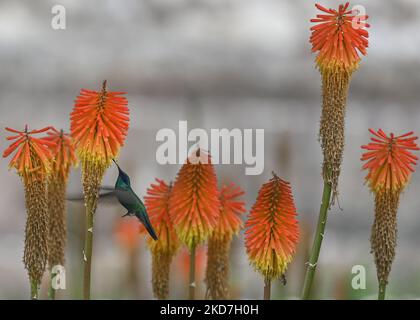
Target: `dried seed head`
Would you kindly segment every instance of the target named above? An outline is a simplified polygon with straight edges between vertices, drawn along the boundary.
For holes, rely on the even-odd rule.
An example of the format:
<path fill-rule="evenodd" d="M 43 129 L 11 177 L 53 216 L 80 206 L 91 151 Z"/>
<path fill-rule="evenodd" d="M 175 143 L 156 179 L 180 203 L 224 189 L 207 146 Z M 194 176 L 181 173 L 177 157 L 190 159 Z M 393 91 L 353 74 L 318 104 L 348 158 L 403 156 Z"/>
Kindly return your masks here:
<path fill-rule="evenodd" d="M 371 235 L 371 249 L 374 256 L 377 272 L 378 281 L 381 283 L 387 284 L 388 278 L 395 255 L 397 235 L 397 217 L 396 219 L 400 193 L 394 191 L 389 190 L 377 193 L 375 199 L 375 217 Z"/>
<path fill-rule="evenodd" d="M 82 162 L 82 183 L 84 192 L 85 202 L 86 207 L 90 212 L 88 213 L 94 214 L 96 210 L 97 206 L 97 202 L 99 197 L 99 193 L 102 180 L 107 166 L 100 161 L 95 161 L 87 160 Z"/>
<path fill-rule="evenodd" d="M 320 126 L 320 140 L 324 158 L 323 163 L 323 173 L 324 181 L 331 185 L 332 191 L 332 199 L 331 204 L 333 204 L 338 196 L 338 183 L 343 155 L 344 145 L 344 136 L 346 103 L 351 73 L 342 68 L 322 70 L 322 96 L 323 94 L 321 121 Z"/>
<path fill-rule="evenodd" d="M 25 184 L 25 196 L 27 213 L 27 217 L 25 233 L 24 264 L 28 272 L 30 279 L 40 285 L 43 274 L 46 268 L 48 255 L 48 218 L 46 192 L 46 186 L 45 181 L 37 179 L 33 179 Z"/>
<path fill-rule="evenodd" d="M 222 237 L 213 235 L 209 237 L 207 256 L 208 256 L 206 274 L 206 280 L 208 293 L 209 297 L 216 300 L 229 299 L 229 257 L 231 245 L 231 236 L 226 234 Z"/>
<path fill-rule="evenodd" d="M 152 251 L 152 284 L 154 296 L 158 299 L 163 300 L 168 298 L 169 292 L 169 279 L 170 267 L 174 254 L 173 252 Z"/>
<path fill-rule="evenodd" d="M 60 172 L 58 172 L 49 176 L 47 185 L 48 193 L 49 232 L 49 241 L 48 245 L 49 249 L 49 255 L 48 262 L 50 270 L 54 265 L 64 265 L 65 259 L 66 231 L 66 218 L 65 214 L 66 210 L 65 202 L 66 188 L 66 181 Z"/>

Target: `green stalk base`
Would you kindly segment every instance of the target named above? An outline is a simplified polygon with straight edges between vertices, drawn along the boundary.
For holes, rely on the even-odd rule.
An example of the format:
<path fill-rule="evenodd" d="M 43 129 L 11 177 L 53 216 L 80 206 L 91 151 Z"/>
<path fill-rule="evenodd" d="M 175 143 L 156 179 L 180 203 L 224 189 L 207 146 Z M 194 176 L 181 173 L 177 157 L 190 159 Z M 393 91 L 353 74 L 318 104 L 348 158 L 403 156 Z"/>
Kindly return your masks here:
<path fill-rule="evenodd" d="M 91 294 L 91 264 L 92 260 L 93 238 L 93 234 L 94 214 L 92 208 L 87 207 L 86 218 L 85 242 L 85 244 L 83 255 L 84 266 L 83 289 L 83 300 L 90 300 Z"/>
<path fill-rule="evenodd" d="M 38 300 L 39 296 L 39 290 L 37 282 L 33 280 L 30 280 L 31 292 L 31 300 Z"/>
<path fill-rule="evenodd" d="M 326 226 L 331 195 L 331 185 L 326 182 L 324 182 L 323 192 L 318 221 L 317 227 L 313 244 L 311 251 L 304 282 L 302 297 L 303 300 L 306 300 L 310 298 L 311 290 L 313 283 L 318 261 L 319 256 Z"/>
<path fill-rule="evenodd" d="M 191 249 L 190 254 L 190 261 L 189 280 L 189 300 L 195 300 L 195 289 L 196 285 L 195 280 L 195 263 L 196 249 L 194 245 Z"/>
<path fill-rule="evenodd" d="M 386 288 L 387 284 L 383 282 L 381 282 L 379 283 L 378 300 L 385 300 Z"/>

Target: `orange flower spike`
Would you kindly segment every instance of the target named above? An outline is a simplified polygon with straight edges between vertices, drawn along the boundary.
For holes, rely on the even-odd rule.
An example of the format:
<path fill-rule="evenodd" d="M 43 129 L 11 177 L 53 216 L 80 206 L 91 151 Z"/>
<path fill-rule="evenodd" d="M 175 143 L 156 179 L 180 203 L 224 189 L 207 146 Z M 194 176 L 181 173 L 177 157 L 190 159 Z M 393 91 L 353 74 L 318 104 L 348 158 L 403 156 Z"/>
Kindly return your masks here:
<path fill-rule="evenodd" d="M 415 141 L 419 137 L 412 136 L 413 132 L 409 132 L 399 136 L 395 136 L 392 132 L 388 137 L 381 128 L 376 132 L 370 128 L 369 130 L 374 136 L 369 144 L 362 146 L 362 149 L 369 150 L 362 155 L 361 161 L 368 161 L 363 165 L 363 169 L 369 170 L 366 180 L 373 191 L 378 192 L 386 190 L 395 191 L 402 191 L 409 181 L 411 175 L 414 171 L 414 166 L 419 158 L 409 151 L 420 150 Z"/>
<path fill-rule="evenodd" d="M 147 190 L 147 194 L 145 197 L 145 203 L 149 216 L 151 224 L 155 226 L 155 230 L 159 240 L 157 241 L 150 238 L 148 242 L 151 251 L 169 252 L 172 254 L 179 248 L 179 241 L 174 228 L 169 212 L 169 201 L 172 189 L 172 185 L 167 185 L 164 180 L 156 179 L 157 184 L 151 184 L 150 188 Z M 145 232 L 145 227 L 142 225 L 140 226 L 141 232 Z"/>
<path fill-rule="evenodd" d="M 338 10 L 332 9 L 328 9 L 318 4 L 314 5 L 325 14 L 318 14 L 316 18 L 310 21 L 318 24 L 312 27 L 310 41 L 312 45 L 312 52 L 319 52 L 316 61 L 320 68 L 333 68 L 337 67 L 352 71 L 357 69 L 360 58 L 357 51 L 366 56 L 367 52 L 368 42 L 369 33 L 364 29 L 371 26 L 366 22 L 368 16 L 355 14 L 350 10 L 348 1 L 345 5 L 340 5 Z"/>
<path fill-rule="evenodd" d="M 19 175 L 28 180 L 28 182 L 39 177 L 42 178 L 50 171 L 52 155 L 48 148 L 55 147 L 55 143 L 45 138 L 36 138 L 32 135 L 45 132 L 51 129 L 51 127 L 46 127 L 42 129 L 29 131 L 27 126 L 25 126 L 25 130 L 20 131 L 10 128 L 4 128 L 8 131 L 17 134 L 6 138 L 8 141 L 15 140 L 3 153 L 3 157 L 7 157 L 14 152 L 16 152 L 9 164 L 10 168 L 14 167 L 17 171 Z"/>
<path fill-rule="evenodd" d="M 169 295 L 170 266 L 174 256 L 180 245 L 169 211 L 169 203 L 172 191 L 172 184 L 168 185 L 162 180 L 156 179 L 157 184 L 152 184 L 148 189 L 145 198 L 145 205 L 149 214 L 150 222 L 155 226 L 155 230 L 158 237 L 157 242 L 150 238 L 148 241 L 148 246 L 152 254 L 152 284 L 154 296 L 159 299 L 167 299 Z M 140 228 L 141 233 L 147 232 L 142 224 Z"/>
<path fill-rule="evenodd" d="M 220 199 L 221 207 L 220 216 L 217 224 L 213 232 L 213 236 L 217 237 L 221 239 L 225 236 L 231 237 L 239 233 L 243 226 L 243 223 L 240 216 L 246 211 L 244 202 L 237 199 L 245 193 L 239 186 L 235 186 L 232 182 L 229 186 L 223 186 L 220 191 Z"/>
<path fill-rule="evenodd" d="M 81 89 L 80 93 L 75 102 L 74 108 L 71 114 L 71 134 L 75 142 L 77 151 L 83 161 L 89 159 L 102 164 L 108 166 L 113 158 L 117 157 L 120 149 L 123 144 L 128 131 L 129 121 L 129 110 L 127 106 L 128 102 L 126 98 L 122 96 L 126 92 L 108 92 L 106 89 L 106 81 L 104 81 L 102 90 L 99 92 L 85 89 Z"/>
<path fill-rule="evenodd" d="M 210 155 L 199 149 L 195 154 L 201 160 L 197 163 L 195 157 L 190 156 L 180 170 L 173 187 L 170 202 L 170 214 L 180 240 L 186 244 L 191 249 L 200 243 L 206 240 L 216 225 L 219 217 L 220 206 L 219 193 L 217 187 L 217 180 L 214 168 L 212 164 Z"/>
<path fill-rule="evenodd" d="M 53 143 L 51 150 L 52 155 L 54 159 L 52 166 L 53 171 L 61 174 L 63 179 L 67 180 L 69 173 L 70 167 L 77 164 L 77 159 L 75 153 L 74 145 L 71 138 L 69 134 L 64 133 L 62 129 L 59 131 L 52 127 L 50 132 L 48 132 L 48 136 L 43 139 L 49 141 Z"/>
<path fill-rule="evenodd" d="M 294 255 L 299 238 L 299 230 L 296 210 L 289 183 L 279 178 L 273 172 L 273 178 L 262 186 L 258 194 L 256 202 L 252 208 L 245 226 L 245 245 L 250 260 L 253 266 L 264 276 L 266 280 L 271 280 L 279 277 L 284 274 Z"/>

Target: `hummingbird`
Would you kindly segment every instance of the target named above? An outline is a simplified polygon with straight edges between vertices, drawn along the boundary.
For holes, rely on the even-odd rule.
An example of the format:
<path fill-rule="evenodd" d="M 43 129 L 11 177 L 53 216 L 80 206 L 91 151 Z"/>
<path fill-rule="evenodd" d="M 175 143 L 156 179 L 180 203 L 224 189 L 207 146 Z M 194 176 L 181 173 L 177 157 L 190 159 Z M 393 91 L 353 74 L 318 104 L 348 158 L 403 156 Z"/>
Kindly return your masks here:
<path fill-rule="evenodd" d="M 121 217 L 130 216 L 136 216 L 138 219 L 144 226 L 150 235 L 154 240 L 158 240 L 158 238 L 149 219 L 145 206 L 139 197 L 135 193 L 131 188 L 130 179 L 128 175 L 123 171 L 115 160 L 113 160 L 119 170 L 119 174 L 114 188 L 113 193 L 116 197 L 122 206 L 127 209 L 127 213 Z"/>

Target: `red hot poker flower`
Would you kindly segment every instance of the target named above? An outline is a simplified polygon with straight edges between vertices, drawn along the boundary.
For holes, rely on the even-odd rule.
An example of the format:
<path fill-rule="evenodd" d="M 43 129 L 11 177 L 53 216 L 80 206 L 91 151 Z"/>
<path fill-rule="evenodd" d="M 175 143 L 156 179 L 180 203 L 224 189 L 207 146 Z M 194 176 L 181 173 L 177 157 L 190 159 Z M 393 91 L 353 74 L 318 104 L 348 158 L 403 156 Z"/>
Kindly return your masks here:
<path fill-rule="evenodd" d="M 370 128 L 369 130 L 374 136 L 369 144 L 362 146 L 362 149 L 368 150 L 361 158 L 362 161 L 367 161 L 362 168 L 369 171 L 366 180 L 373 191 L 377 192 L 385 190 L 396 191 L 401 191 L 408 183 L 417 161 L 419 158 L 411 153 L 412 150 L 420 150 L 415 142 L 419 137 L 412 136 L 413 132 L 409 132 L 402 135 L 396 136 L 392 133 L 388 136 L 381 128 L 376 132 Z"/>
<path fill-rule="evenodd" d="M 227 186 L 225 185 L 221 188 L 220 193 L 221 210 L 219 219 L 217 224 L 213 232 L 212 236 L 221 239 L 226 236 L 230 239 L 233 235 L 237 234 L 243 226 L 243 223 L 240 216 L 242 214 L 246 211 L 244 202 L 237 199 L 245 193 L 240 186 L 236 186 L 232 183 Z"/>
<path fill-rule="evenodd" d="M 118 156 L 120 148 L 123 144 L 128 131 L 129 117 L 128 103 L 126 98 L 122 96 L 126 92 L 108 92 L 106 89 L 106 81 L 104 81 L 103 87 L 100 92 L 85 89 L 81 89 L 80 94 L 76 99 L 74 108 L 71 114 L 71 134 L 76 145 L 79 154 L 82 160 L 91 160 L 106 165 L 110 163 L 112 159 Z"/>
<path fill-rule="evenodd" d="M 254 266 L 267 280 L 271 280 L 284 274 L 294 255 L 299 238 L 299 231 L 298 222 L 296 218 L 296 210 L 289 183 L 279 178 L 273 173 L 273 177 L 269 182 L 264 184 L 260 190 L 256 202 L 252 208 L 245 226 L 247 229 L 245 232 L 245 244 L 248 255 L 251 262 Z"/>
<path fill-rule="evenodd" d="M 157 242 L 149 237 L 148 245 L 152 254 L 152 284 L 154 296 L 159 299 L 166 299 L 169 295 L 170 266 L 173 258 L 180 245 L 169 211 L 169 201 L 172 191 L 172 184 L 168 185 L 162 180 L 156 179 L 157 184 L 152 184 L 148 189 L 145 198 L 145 203 L 150 219 L 151 223 L 155 226 L 155 230 L 158 237 Z M 141 225 L 141 232 L 145 232 L 145 227 Z"/>
<path fill-rule="evenodd" d="M 167 252 L 173 254 L 179 248 L 179 243 L 169 212 L 169 200 L 173 186 L 166 184 L 164 180 L 156 179 L 157 184 L 152 184 L 147 191 L 147 195 L 145 197 L 145 205 L 149 214 L 150 221 L 153 226 L 155 226 L 155 230 L 159 240 L 156 241 L 151 238 L 149 239 L 148 244 L 152 251 Z M 145 233 L 145 228 L 141 224 L 140 230 Z"/>
<path fill-rule="evenodd" d="M 55 145 L 50 148 L 52 155 L 54 159 L 52 166 L 52 170 L 60 174 L 64 180 L 67 180 L 69 173 L 70 167 L 77 163 L 77 159 L 75 155 L 74 149 L 74 145 L 71 138 L 69 134 L 64 133 L 63 130 L 58 131 L 54 128 L 51 128 L 52 131 L 48 132 L 48 136 L 43 139 L 53 142 Z"/>
<path fill-rule="evenodd" d="M 191 249 L 207 238 L 216 226 L 220 211 L 219 193 L 217 187 L 217 179 L 213 165 L 212 166 L 210 155 L 199 149 L 196 153 L 196 156 L 191 155 L 186 162 L 181 168 L 173 187 L 170 202 L 170 211 L 171 217 L 180 240 L 186 244 Z"/>
<path fill-rule="evenodd" d="M 4 128 L 8 131 L 14 133 L 14 135 L 7 137 L 7 140 L 15 140 L 3 153 L 3 157 L 8 157 L 11 153 L 16 152 L 9 164 L 9 167 L 14 167 L 17 171 L 19 175 L 29 182 L 35 179 L 39 178 L 43 179 L 51 167 L 51 161 L 52 155 L 49 149 L 55 147 L 55 142 L 42 138 L 35 138 L 33 135 L 45 132 L 51 129 L 51 127 L 46 127 L 42 129 L 29 131 L 26 125 L 24 131 L 20 131 L 10 128 Z"/>
<path fill-rule="evenodd" d="M 310 40 L 312 47 L 312 52 L 319 52 L 316 60 L 320 68 L 341 67 L 348 70 L 352 70 L 356 69 L 360 60 L 358 51 L 364 55 L 367 54 L 368 41 L 369 33 L 364 29 L 371 26 L 366 22 L 368 15 L 354 15 L 351 9 L 350 11 L 348 2 L 344 5 L 340 5 L 338 10 L 332 9 L 328 9 L 318 4 L 314 4 L 319 10 L 323 11 L 323 14 L 318 14 L 316 18 L 310 21 L 318 24 L 310 28 L 312 32 Z"/>

